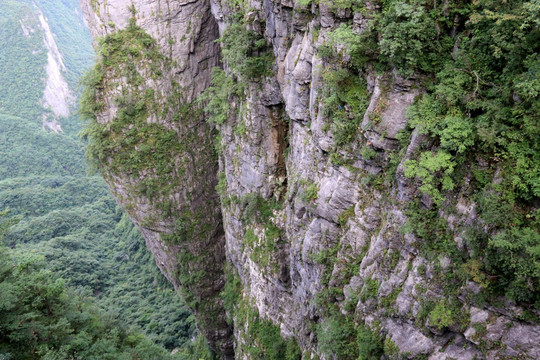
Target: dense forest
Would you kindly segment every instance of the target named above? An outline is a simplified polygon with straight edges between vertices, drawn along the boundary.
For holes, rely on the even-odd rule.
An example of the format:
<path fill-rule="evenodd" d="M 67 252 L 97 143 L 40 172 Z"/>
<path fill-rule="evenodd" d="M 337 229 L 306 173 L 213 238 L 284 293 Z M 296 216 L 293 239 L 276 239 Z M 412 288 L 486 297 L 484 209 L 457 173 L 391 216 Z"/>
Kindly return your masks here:
<path fill-rule="evenodd" d="M 145 246 L 141 235 L 121 209 L 117 207 L 101 177 L 90 173 L 84 159 L 84 143 L 77 137 L 82 125 L 77 115 L 76 100 L 70 104 L 72 115 L 58 119 L 63 131 L 58 133 L 46 130 L 41 126 L 44 115 L 52 116 L 41 100 L 44 93 L 48 50 L 44 42 L 45 31 L 39 20 L 40 11 L 46 18 L 66 68 L 62 73 L 75 98 L 79 90 L 79 78 L 93 62 L 91 43 L 77 0 L 38 1 L 9 0 L 0 2 L 0 158 L 0 235 L 3 244 L 0 248 L 0 359 L 62 359 L 75 357 L 85 359 L 162 359 L 169 358 L 189 359 L 197 347 L 204 355 L 205 345 L 197 335 L 191 313 L 158 270 Z"/>

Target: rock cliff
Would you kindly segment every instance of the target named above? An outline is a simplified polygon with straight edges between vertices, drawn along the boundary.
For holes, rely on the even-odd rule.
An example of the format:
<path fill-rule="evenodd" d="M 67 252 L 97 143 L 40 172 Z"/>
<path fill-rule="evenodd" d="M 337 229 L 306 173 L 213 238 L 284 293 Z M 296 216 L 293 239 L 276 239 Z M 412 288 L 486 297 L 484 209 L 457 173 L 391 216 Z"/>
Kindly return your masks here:
<path fill-rule="evenodd" d="M 538 268 L 517 280 L 502 270 L 501 253 L 534 263 L 539 257 L 532 249 L 538 246 L 538 193 L 516 196 L 511 208 L 525 216 L 518 226 L 533 239 L 521 250 L 500 245 L 507 225 L 487 219 L 506 204 L 497 185 L 505 183 L 504 163 L 486 151 L 466 152 L 460 146 L 470 146 L 458 120 L 451 121 L 447 131 L 427 129 L 424 105 L 441 77 L 418 61 L 429 48 L 414 53 L 416 44 L 427 44 L 446 33 L 451 42 L 447 61 L 458 61 L 459 46 L 472 31 L 462 10 L 420 1 L 416 11 L 410 1 L 382 2 L 346 1 L 80 0 L 101 56 L 95 69 L 87 77 L 83 111 L 93 120 L 86 132 L 91 141 L 89 151 L 119 202 L 141 229 L 160 269 L 189 302 L 210 345 L 222 358 L 329 359 L 408 358 L 453 359 L 540 358 L 538 314 Z M 471 104 L 483 87 L 492 86 L 474 70 L 458 70 L 467 76 Z M 434 22 L 418 8 L 433 11 L 450 22 Z M 522 283 L 526 295 L 514 295 L 503 290 Z M 480 114 L 477 109 L 469 111 L 469 120 Z M 396 45 L 398 36 L 403 36 L 406 46 Z M 403 22 L 413 27 L 393 29 Z"/>

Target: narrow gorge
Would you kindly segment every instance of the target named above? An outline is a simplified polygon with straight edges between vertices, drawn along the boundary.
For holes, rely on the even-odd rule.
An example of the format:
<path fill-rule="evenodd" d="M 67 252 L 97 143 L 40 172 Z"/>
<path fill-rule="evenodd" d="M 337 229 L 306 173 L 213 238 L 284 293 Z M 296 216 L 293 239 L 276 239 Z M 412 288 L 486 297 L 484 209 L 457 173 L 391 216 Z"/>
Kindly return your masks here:
<path fill-rule="evenodd" d="M 80 0 L 98 55 L 96 66 L 85 76 L 81 112 L 89 121 L 84 133 L 89 140 L 87 155 L 103 175 L 117 201 L 139 227 L 159 268 L 194 312 L 201 332 L 220 359 L 540 359 L 540 82 L 540 4 L 537 0 L 508 2 L 487 1 L 355 0 Z"/>

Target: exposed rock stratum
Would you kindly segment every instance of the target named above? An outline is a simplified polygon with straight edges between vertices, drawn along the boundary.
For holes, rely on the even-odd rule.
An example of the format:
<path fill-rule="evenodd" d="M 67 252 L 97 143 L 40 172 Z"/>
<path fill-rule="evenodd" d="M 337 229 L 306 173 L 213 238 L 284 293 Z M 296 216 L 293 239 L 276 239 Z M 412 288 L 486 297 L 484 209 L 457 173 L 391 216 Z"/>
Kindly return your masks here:
<path fill-rule="evenodd" d="M 391 71 L 383 74 L 374 70 L 365 75 L 366 104 L 352 142 L 344 151 L 330 127 L 333 122 L 325 106 L 324 69 L 331 66 L 317 51 L 328 42 L 328 32 L 349 21 L 360 34 L 370 18 L 370 12 L 336 11 L 329 3 L 285 0 L 240 1 L 198 0 L 80 0 L 97 46 L 106 49 L 96 90 L 96 120 L 109 147 L 98 158 L 102 172 L 117 200 L 140 228 L 159 268 L 190 304 L 211 347 L 223 358 L 256 359 L 254 348 L 269 356 L 252 325 L 258 322 L 277 327 L 279 335 L 296 343 L 303 358 L 338 359 L 339 340 L 330 346 L 322 335 L 335 336 L 330 329 L 337 320 L 345 329 L 361 327 L 381 342 L 386 358 L 471 359 L 540 359 L 540 326 L 522 317 L 524 309 L 500 297 L 498 302 L 478 302 L 472 298 L 482 287 L 471 278 L 449 294 L 440 275 L 454 265 L 445 254 L 429 260 L 417 245 L 425 240 L 406 230 L 408 204 L 418 198 L 422 207 L 430 207 L 433 200 L 418 193 L 418 182 L 405 175 L 405 163 L 421 147 L 431 146 L 426 136 L 414 129 L 405 144 L 399 134 L 408 127 L 407 109 L 424 90 L 420 82 Z M 259 60 L 270 62 L 269 70 L 249 76 L 237 64 L 221 62 L 220 38 L 239 20 L 257 39 L 264 39 L 267 49 L 255 48 Z M 242 84 L 241 90 L 230 88 L 225 116 L 217 125 L 205 121 L 210 115 L 201 109 L 210 99 L 196 100 L 211 85 L 212 67 L 220 67 Z M 450 195 L 455 205 L 454 213 L 438 212 L 445 221 L 459 246 L 465 224 L 482 223 L 465 186 Z M 120 42 L 136 44 L 134 37 L 148 40 L 120 54 Z M 450 308 L 455 314 L 446 322 L 436 311 Z M 368 1 L 366 9 L 377 12 L 377 7 Z M 232 306 L 227 294 L 236 291 Z M 394 171 L 387 171 L 393 161 Z"/>

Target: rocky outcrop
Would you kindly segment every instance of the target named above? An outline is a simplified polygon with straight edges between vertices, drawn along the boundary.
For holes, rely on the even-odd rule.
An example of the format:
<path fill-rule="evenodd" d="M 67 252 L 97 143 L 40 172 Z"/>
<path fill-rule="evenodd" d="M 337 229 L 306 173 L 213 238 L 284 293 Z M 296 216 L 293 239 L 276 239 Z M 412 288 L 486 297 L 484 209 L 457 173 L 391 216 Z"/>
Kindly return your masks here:
<path fill-rule="evenodd" d="M 228 185 L 226 193 L 239 196 L 248 193 L 255 193 L 267 199 L 281 195 L 280 184 L 287 184 L 282 209 L 275 211 L 274 220 L 283 231 L 273 251 L 279 270 L 252 260 L 256 248 L 245 247 L 245 232 L 252 226 L 242 221 L 242 203 L 222 202 L 226 229 L 228 259 L 236 266 L 249 297 L 262 315 L 278 324 L 285 336 L 295 336 L 305 353 L 319 353 L 320 347 L 312 325 L 322 324 L 329 313 L 320 302 L 330 307 L 337 306 L 345 318 L 364 323 L 385 337 L 385 352 L 391 357 L 446 359 L 498 358 L 503 357 L 536 358 L 540 349 L 534 342 L 540 327 L 522 322 L 519 317 L 495 308 L 479 310 L 468 300 L 471 290 L 466 287 L 460 289 L 456 298 L 448 297 L 432 269 L 436 266 L 449 267 L 449 258 L 433 264 L 420 254 L 417 245 L 424 240 L 402 231 L 407 222 L 406 210 L 408 202 L 416 191 L 415 184 L 403 176 L 402 166 L 397 168 L 395 185 L 375 185 L 373 179 L 387 176 L 389 155 L 399 147 L 398 133 L 407 126 L 406 110 L 420 92 L 418 85 L 395 74 L 383 80 L 380 76 L 368 77 L 369 103 L 352 148 L 341 154 L 331 133 L 323 128 L 333 120 L 324 117 L 322 76 L 328 64 L 318 57 L 316 49 L 327 41 L 326 33 L 352 14 L 334 13 L 322 4 L 307 9 L 296 2 L 263 0 L 262 5 L 251 1 L 248 7 L 259 10 L 253 18 L 265 25 L 264 36 L 273 45 L 275 80 L 267 79 L 264 87 L 250 87 L 246 101 L 248 111 L 221 128 L 223 147 L 222 166 Z M 275 148 L 264 142 L 274 127 L 269 114 L 278 105 L 284 110 L 283 118 L 289 119 L 286 179 L 277 181 L 279 175 L 261 151 Z M 456 311 L 464 324 L 438 327 L 431 323 L 425 311 L 433 313 L 434 303 L 455 302 Z M 458 213 L 448 220 L 457 229 L 463 223 L 475 221 L 474 205 L 461 197 Z M 414 133 L 402 161 L 411 156 L 421 142 L 422 135 Z M 247 128 L 245 136 L 230 135 L 237 122 L 243 122 Z M 279 90 L 282 96 L 261 107 L 262 101 Z M 354 22 L 362 25 L 362 15 L 354 13 Z M 373 149 L 371 157 L 361 151 L 365 146 Z M 332 156 L 344 156 L 345 162 L 333 161 Z M 483 311 L 484 319 L 479 321 L 477 311 Z"/>
<path fill-rule="evenodd" d="M 162 1 L 82 0 L 86 16 L 95 37 L 112 35 L 135 24 L 157 42 L 157 50 L 170 62 L 158 77 L 148 73 L 143 63 L 135 64 L 144 81 L 134 84 L 114 70 L 108 70 L 98 96 L 105 103 L 96 118 L 100 125 L 114 124 L 123 105 L 111 100 L 115 96 L 155 90 L 158 111 L 152 110 L 144 120 L 174 131 L 180 144 L 188 134 L 192 141 L 165 155 L 181 172 L 168 168 L 166 183 L 157 180 L 158 190 L 150 195 L 140 185 L 165 176 L 149 164 L 137 173 L 108 166 L 122 151 L 114 149 L 101 159 L 105 177 L 119 201 L 141 229 L 161 269 L 175 286 L 186 287 L 197 300 L 191 304 L 202 319 L 201 328 L 223 357 L 232 356 L 232 340 L 218 293 L 223 289 L 225 262 L 231 265 L 229 280 L 237 274 L 241 282 L 240 304 L 226 309 L 233 320 L 236 358 L 256 359 L 250 348 L 264 348 L 264 343 L 245 321 L 245 304 L 278 327 L 283 337 L 296 339 L 304 358 L 338 358 L 342 340 L 356 352 L 372 343 L 371 354 L 393 358 L 465 359 L 540 358 L 540 347 L 537 342 L 540 326 L 523 318 L 523 309 L 509 304 L 489 305 L 473 300 L 481 285 L 470 279 L 450 290 L 441 274 L 455 266 L 445 253 L 432 259 L 418 249 L 425 240 L 407 229 L 411 217 L 407 203 L 419 197 L 421 207 L 428 208 L 433 200 L 419 194 L 417 182 L 405 175 L 405 161 L 414 157 L 421 146 L 432 146 L 417 129 L 404 139 L 402 135 L 408 124 L 407 109 L 423 89 L 414 78 L 405 79 L 392 71 L 382 74 L 370 70 L 362 80 L 365 105 L 352 138 L 343 146 L 333 116 L 343 108 L 329 109 L 324 99 L 332 95 L 323 76 L 335 65 L 316 51 L 330 41 L 329 33 L 343 22 L 351 23 L 360 35 L 376 6 L 369 1 L 362 12 L 334 8 L 327 2 L 289 1 Z M 217 126 L 219 160 L 212 156 L 211 126 L 203 122 L 196 108 L 185 109 L 210 83 L 210 69 L 218 64 L 219 48 L 215 40 L 238 22 L 268 44 L 273 61 L 269 68 L 248 77 L 225 58 L 224 68 L 242 87 L 225 98 L 230 110 Z M 441 210 L 435 217 L 445 220 L 459 248 L 464 224 L 481 223 L 465 188 L 451 193 L 457 209 L 453 214 Z M 201 313 L 209 310 L 218 321 L 213 324 Z M 256 51 L 262 64 L 268 58 L 258 46 Z M 221 211 L 213 187 L 219 185 Z M 188 235 L 188 239 L 171 241 L 166 239 Z M 164 112 L 165 99 L 175 99 Z M 181 89 L 179 97 L 174 90 L 177 83 Z M 342 332 L 334 329 L 337 322 Z"/>
<path fill-rule="evenodd" d="M 71 92 L 67 83 L 63 76 L 62 72 L 66 72 L 66 68 L 51 31 L 47 20 L 42 13 L 38 9 L 38 15 L 41 26 L 44 32 L 44 41 L 47 51 L 47 61 L 46 72 L 47 76 L 42 103 L 43 107 L 51 111 L 54 116 L 49 120 L 46 115 L 43 115 L 43 129 L 47 128 L 57 133 L 63 131 L 57 118 L 70 116 L 70 106 L 73 105 L 75 99 Z M 24 33 L 25 31 L 24 25 L 21 23 Z"/>
<path fill-rule="evenodd" d="M 233 356 L 231 330 L 225 319 L 225 315 L 219 295 L 224 285 L 223 265 L 225 261 L 223 229 L 217 194 L 214 189 L 216 185 L 217 159 L 212 150 L 212 128 L 206 123 L 193 103 L 197 95 L 209 86 L 212 67 L 219 63 L 219 47 L 215 42 L 219 35 L 216 23 L 210 12 L 209 1 L 81 1 L 84 14 L 101 53 L 86 98 L 93 119 L 90 137 L 95 140 L 91 145 L 102 172 L 116 199 L 140 228 L 159 268 L 194 310 L 202 330 L 212 346 L 226 358 Z"/>

